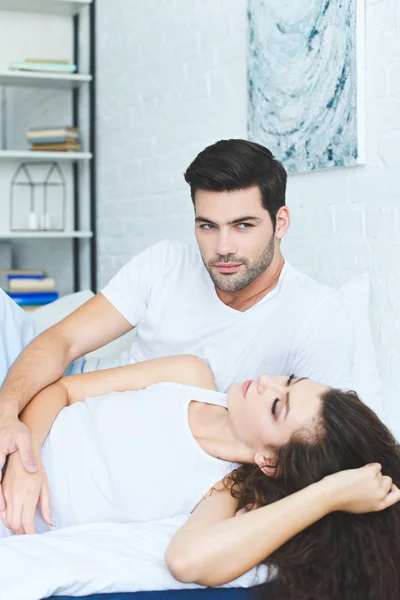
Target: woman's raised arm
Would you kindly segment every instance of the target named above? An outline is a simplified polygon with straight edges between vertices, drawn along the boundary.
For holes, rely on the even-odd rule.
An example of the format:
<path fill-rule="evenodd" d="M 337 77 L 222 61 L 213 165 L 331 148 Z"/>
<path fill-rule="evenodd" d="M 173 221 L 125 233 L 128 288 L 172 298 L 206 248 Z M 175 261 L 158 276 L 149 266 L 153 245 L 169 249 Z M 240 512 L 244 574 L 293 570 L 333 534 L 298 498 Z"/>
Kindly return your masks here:
<path fill-rule="evenodd" d="M 222 585 L 238 577 L 260 563 L 291 538 L 329 513 L 339 510 L 356 513 L 370 512 L 385 509 L 400 500 L 400 492 L 390 478 L 382 475 L 380 465 L 375 464 L 353 470 L 343 471 L 330 476 L 272 504 L 236 516 L 237 501 L 232 497 L 229 489 L 218 484 L 217 490 L 199 504 L 187 522 L 173 537 L 167 549 L 165 558 L 168 567 L 174 577 L 182 582 L 213 586 Z"/>

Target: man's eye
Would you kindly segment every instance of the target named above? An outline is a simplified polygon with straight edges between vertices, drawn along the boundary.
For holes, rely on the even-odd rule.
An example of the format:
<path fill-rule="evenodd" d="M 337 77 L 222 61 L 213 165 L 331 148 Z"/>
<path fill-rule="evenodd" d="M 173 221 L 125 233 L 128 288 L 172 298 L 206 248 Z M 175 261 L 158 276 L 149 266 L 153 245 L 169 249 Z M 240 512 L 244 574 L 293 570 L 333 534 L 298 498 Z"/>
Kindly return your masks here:
<path fill-rule="evenodd" d="M 200 229 L 207 231 L 208 231 L 214 228 L 214 226 L 210 224 L 202 224 L 204 225 L 200 225 Z"/>
<path fill-rule="evenodd" d="M 241 230 L 245 230 L 253 227 L 253 225 L 249 223 L 239 223 L 237 226 L 237 228 Z"/>

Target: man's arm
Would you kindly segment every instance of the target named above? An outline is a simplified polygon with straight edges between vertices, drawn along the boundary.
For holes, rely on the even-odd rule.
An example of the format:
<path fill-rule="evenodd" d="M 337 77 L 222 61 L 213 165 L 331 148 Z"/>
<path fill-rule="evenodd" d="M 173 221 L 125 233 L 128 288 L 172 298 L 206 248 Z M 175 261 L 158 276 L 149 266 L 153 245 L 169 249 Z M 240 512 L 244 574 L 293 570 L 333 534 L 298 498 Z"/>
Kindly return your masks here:
<path fill-rule="evenodd" d="M 61 377 L 70 363 L 78 357 L 101 346 L 134 328 L 102 294 L 98 294 L 62 321 L 50 328 L 32 341 L 19 356 L 11 367 L 0 391 L 0 483 L 2 476 L 2 471 L 7 455 L 19 451 L 21 460 L 26 470 L 31 473 L 36 471 L 36 465 L 32 452 L 32 445 L 28 429 L 18 419 L 18 415 L 33 397 L 44 388 Z M 0 511 L 4 510 L 5 504 L 0 486 Z"/>
<path fill-rule="evenodd" d="M 114 307 L 102 294 L 98 294 L 60 322 L 47 330 L 32 341 L 14 362 L 0 391 L 0 415 L 16 417 L 33 397 L 41 390 L 61 377 L 72 361 L 86 353 L 96 349 L 128 332 L 133 327 Z"/>

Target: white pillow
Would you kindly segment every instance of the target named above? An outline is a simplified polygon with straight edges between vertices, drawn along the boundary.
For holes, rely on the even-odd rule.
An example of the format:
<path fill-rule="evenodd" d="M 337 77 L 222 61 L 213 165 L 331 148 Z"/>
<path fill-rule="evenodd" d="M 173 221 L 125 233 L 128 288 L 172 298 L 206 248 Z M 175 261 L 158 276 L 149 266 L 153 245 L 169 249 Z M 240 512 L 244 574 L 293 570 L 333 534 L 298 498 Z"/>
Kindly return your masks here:
<path fill-rule="evenodd" d="M 370 326 L 369 313 L 370 281 L 368 273 L 364 273 L 347 282 L 336 291 L 343 301 L 349 313 L 354 328 L 355 348 L 355 353 L 353 367 L 353 388 L 359 394 L 363 401 L 383 419 L 383 405 L 381 399 L 381 389 L 382 385 L 377 364 L 376 355 Z"/>
<path fill-rule="evenodd" d="M 93 292 L 89 290 L 84 290 L 64 296 L 49 304 L 39 308 L 32 312 L 32 315 L 37 327 L 37 331 L 41 332 L 60 321 L 94 296 Z M 136 332 L 133 330 L 97 350 L 87 354 L 86 358 L 117 358 L 121 353 L 129 348 Z"/>
<path fill-rule="evenodd" d="M 31 313 L 39 331 L 41 332 L 62 320 L 95 295 L 91 290 L 84 290 L 79 292 L 74 293 L 64 296 L 49 304 L 40 307 Z"/>

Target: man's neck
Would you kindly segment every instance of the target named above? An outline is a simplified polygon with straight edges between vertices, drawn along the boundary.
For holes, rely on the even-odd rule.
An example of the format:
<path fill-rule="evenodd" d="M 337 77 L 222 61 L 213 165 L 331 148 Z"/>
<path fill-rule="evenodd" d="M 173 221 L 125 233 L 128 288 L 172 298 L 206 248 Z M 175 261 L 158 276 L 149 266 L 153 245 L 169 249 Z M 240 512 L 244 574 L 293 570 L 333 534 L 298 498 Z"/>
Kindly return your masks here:
<path fill-rule="evenodd" d="M 228 306 L 239 311 L 245 311 L 253 306 L 276 287 L 285 262 L 281 253 L 277 251 L 271 264 L 268 269 L 247 286 L 238 292 L 225 292 L 216 288 L 216 292 L 221 301 Z"/>

